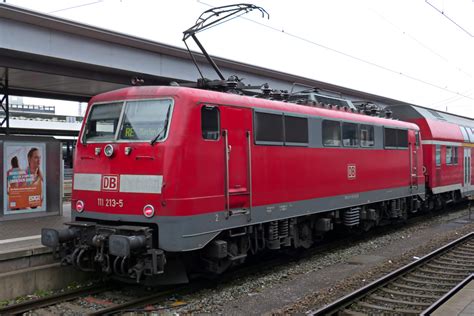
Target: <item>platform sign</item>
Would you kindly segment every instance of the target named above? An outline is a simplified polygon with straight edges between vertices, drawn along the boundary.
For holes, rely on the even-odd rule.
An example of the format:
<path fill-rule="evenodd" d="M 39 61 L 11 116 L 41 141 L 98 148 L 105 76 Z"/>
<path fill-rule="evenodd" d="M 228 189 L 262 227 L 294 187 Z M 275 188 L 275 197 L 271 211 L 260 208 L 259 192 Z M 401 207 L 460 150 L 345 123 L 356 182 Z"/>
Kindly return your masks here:
<path fill-rule="evenodd" d="M 45 143 L 4 142 L 4 149 L 3 171 L 4 177 L 4 191 L 3 195 L 5 215 L 35 212 L 46 211 L 46 165 L 44 160 L 46 151 L 46 147 Z"/>

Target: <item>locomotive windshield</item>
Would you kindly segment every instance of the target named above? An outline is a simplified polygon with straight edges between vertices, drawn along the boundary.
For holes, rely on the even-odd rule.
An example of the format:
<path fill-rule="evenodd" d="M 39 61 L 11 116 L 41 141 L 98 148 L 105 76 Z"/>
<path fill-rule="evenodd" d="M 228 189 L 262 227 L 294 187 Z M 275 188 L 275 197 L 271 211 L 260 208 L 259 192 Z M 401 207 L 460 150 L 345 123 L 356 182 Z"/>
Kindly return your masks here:
<path fill-rule="evenodd" d="M 84 136 L 84 141 L 98 142 L 123 141 L 149 141 L 153 140 L 158 141 L 164 139 L 167 134 L 168 124 L 172 103 L 172 99 L 164 99 L 160 100 L 142 100 L 110 103 L 93 105 L 91 112 L 87 120 Z"/>

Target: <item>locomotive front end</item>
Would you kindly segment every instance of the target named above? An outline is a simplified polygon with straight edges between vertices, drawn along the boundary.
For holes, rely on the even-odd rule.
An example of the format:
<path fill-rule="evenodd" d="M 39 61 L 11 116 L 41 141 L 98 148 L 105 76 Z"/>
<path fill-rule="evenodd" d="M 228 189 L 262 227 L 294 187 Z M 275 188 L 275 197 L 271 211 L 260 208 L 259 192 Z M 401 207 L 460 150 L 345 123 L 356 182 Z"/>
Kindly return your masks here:
<path fill-rule="evenodd" d="M 66 228 L 60 230 L 47 228 L 42 229 L 42 243 L 54 249 L 61 258 L 64 264 L 70 264 L 84 271 L 97 271 L 138 282 L 158 277 L 164 273 L 167 259 L 163 250 L 159 248 L 157 216 L 163 204 L 162 193 L 165 166 L 166 143 L 174 107 L 174 102 L 172 98 L 131 99 L 128 95 L 119 101 L 92 101 L 78 141 L 75 159 L 71 208 L 72 222 L 66 224 Z"/>

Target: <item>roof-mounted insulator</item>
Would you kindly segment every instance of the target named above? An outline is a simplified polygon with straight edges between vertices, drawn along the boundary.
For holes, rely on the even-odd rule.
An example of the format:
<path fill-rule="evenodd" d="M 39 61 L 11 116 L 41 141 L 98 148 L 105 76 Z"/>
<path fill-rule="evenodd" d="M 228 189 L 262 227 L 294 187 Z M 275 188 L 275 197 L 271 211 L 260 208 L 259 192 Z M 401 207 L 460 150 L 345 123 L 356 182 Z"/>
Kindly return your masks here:
<path fill-rule="evenodd" d="M 266 96 L 270 95 L 270 94 L 272 90 L 267 83 L 263 85 L 262 84 L 261 88 L 260 88 L 264 96 Z"/>

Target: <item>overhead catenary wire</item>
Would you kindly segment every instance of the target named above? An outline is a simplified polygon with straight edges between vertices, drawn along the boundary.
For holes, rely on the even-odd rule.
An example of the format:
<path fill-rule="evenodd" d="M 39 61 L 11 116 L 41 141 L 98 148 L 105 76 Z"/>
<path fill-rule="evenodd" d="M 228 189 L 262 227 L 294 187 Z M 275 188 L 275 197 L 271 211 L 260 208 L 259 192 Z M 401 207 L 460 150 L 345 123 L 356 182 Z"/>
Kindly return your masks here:
<path fill-rule="evenodd" d="M 64 8 L 48 12 L 49 14 L 54 13 L 61 12 L 69 10 L 78 8 L 92 5 L 100 3 L 104 1 L 105 0 L 99 0 L 91 2 L 90 2 L 74 6 Z"/>
<path fill-rule="evenodd" d="M 310 44 L 327 50 L 338 54 L 357 61 L 385 71 L 405 77 L 412 80 L 443 91 L 451 93 L 474 101 L 474 97 L 455 91 L 439 85 L 417 77 L 407 74 L 377 63 L 366 60 L 362 58 L 328 46 L 292 33 L 286 31 L 251 19 L 246 17 L 241 17 L 241 18 L 271 30 Z M 215 7 L 201 0 L 200 0 L 196 1 L 208 7 Z"/>
<path fill-rule="evenodd" d="M 441 10 L 427 0 L 425 0 L 425 2 L 443 16 L 465 33 L 471 37 L 474 37 L 474 35 L 465 28 L 462 26 L 452 18 L 445 14 L 444 10 Z"/>
<path fill-rule="evenodd" d="M 392 26 L 399 31 L 405 36 L 406 36 L 419 45 L 448 64 L 452 67 L 459 71 L 463 72 L 464 74 L 474 80 L 474 76 L 460 67 L 455 65 L 451 64 L 449 59 L 437 52 L 432 48 L 417 38 L 388 19 L 383 15 L 379 12 L 373 9 L 369 9 L 371 11 L 381 19 Z"/>
<path fill-rule="evenodd" d="M 464 98 L 463 96 L 456 95 L 448 98 L 443 99 L 435 102 L 430 103 L 430 105 L 434 106 L 442 104 L 448 104 L 454 102 L 456 102 Z M 462 93 L 471 96 L 474 94 L 474 89 L 470 89 L 465 91 Z"/>

